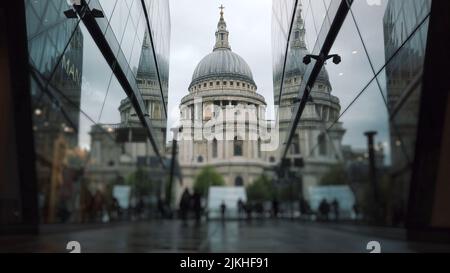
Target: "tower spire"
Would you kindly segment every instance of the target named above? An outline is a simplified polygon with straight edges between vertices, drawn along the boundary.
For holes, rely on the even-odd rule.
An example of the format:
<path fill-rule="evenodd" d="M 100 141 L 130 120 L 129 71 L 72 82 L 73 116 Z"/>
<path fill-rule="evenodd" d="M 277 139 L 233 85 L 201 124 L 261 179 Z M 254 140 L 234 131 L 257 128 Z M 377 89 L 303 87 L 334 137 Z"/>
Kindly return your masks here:
<path fill-rule="evenodd" d="M 220 17 L 221 15 L 220 19 L 223 19 L 223 16 L 224 12 L 222 11 L 226 8 L 222 5 L 219 7 L 220 11 Z"/>
<path fill-rule="evenodd" d="M 220 18 L 218 23 L 217 30 L 215 34 L 216 38 L 216 44 L 215 42 L 214 50 L 221 49 L 231 49 L 228 39 L 229 37 L 229 33 L 227 29 L 226 23 L 224 19 L 224 11 L 222 11 L 226 8 L 222 5 L 219 7 L 220 11 Z"/>
<path fill-rule="evenodd" d="M 306 44 L 305 39 L 306 29 L 305 31 L 304 21 L 302 17 L 302 5 L 300 1 L 297 7 L 297 12 L 296 19 L 293 30 L 293 38 L 291 44 L 292 47 L 297 48 L 302 48 L 306 49 Z"/>

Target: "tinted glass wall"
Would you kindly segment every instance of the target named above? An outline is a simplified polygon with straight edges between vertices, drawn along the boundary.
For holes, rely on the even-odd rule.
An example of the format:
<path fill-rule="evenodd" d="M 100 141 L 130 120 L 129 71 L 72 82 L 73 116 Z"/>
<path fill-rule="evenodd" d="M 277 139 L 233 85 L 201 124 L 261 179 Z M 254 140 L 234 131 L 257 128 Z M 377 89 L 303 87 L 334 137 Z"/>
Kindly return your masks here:
<path fill-rule="evenodd" d="M 149 130 L 153 134 L 162 155 L 165 149 L 166 114 L 165 110 L 167 102 L 170 24 L 169 9 L 167 1 L 102 1 L 93 0 L 84 2 L 84 8 L 98 12 L 94 23 L 87 24 L 83 17 L 83 10 L 67 1 L 25 1 L 31 74 L 31 90 L 33 113 L 33 126 L 39 194 L 41 223 L 68 222 L 106 221 L 145 216 L 128 214 L 130 203 L 150 204 L 156 200 L 167 174 L 158 164 L 153 164 L 159 171 L 152 172 L 147 163 L 156 160 L 157 154 L 149 139 Z M 106 60 L 105 47 L 99 47 L 99 41 L 106 41 L 114 55 Z M 130 191 L 131 200 L 120 200 L 120 190 Z M 150 124 L 143 124 L 137 113 L 143 113 Z M 123 72 L 125 79 L 117 78 L 117 71 Z M 92 31 L 96 26 L 101 31 L 100 35 Z M 124 90 L 125 86 L 129 86 L 131 90 Z M 144 184 L 138 186 L 136 180 Z"/>
<path fill-rule="evenodd" d="M 408 200 L 411 165 L 413 161 L 420 101 L 420 94 L 431 2 L 427 0 L 407 1 L 397 0 L 373 2 L 362 0 L 356 0 L 351 4 L 349 12 L 329 54 L 338 54 L 342 59 L 342 63 L 334 64 L 331 59 L 326 63 L 316 81 L 292 142 L 297 147 L 288 154 L 289 158 L 302 158 L 305 164 L 304 168 L 292 170 L 300 175 L 304 198 L 311 200 L 318 196 L 313 188 L 349 185 L 355 195 L 354 214 L 359 214 L 363 221 L 376 221 L 388 224 L 403 225 Z M 279 106 L 281 140 L 285 140 L 292 113 L 304 90 L 299 89 L 306 71 L 315 65 L 315 60 L 306 65 L 302 59 L 309 54 L 317 54 L 333 20 L 335 12 L 341 1 L 298 1 L 297 7 L 294 1 L 274 1 L 272 19 L 274 86 L 275 103 Z M 368 145 L 368 134 L 373 136 L 373 161 Z"/>

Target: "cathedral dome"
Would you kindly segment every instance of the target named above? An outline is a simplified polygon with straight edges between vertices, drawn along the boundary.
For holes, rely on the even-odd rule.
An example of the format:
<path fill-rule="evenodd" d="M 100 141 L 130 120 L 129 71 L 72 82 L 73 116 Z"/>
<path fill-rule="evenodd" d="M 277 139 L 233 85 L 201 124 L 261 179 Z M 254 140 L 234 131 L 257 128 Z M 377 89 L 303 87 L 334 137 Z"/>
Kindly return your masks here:
<path fill-rule="evenodd" d="M 244 81 L 253 85 L 255 85 L 250 67 L 242 57 L 232 51 L 229 42 L 229 33 L 223 15 L 223 6 L 220 13 L 220 19 L 217 26 L 217 30 L 215 34 L 216 41 L 212 52 L 204 57 L 199 63 L 194 71 L 191 83 L 190 88 L 198 83 L 209 80 L 220 79 L 227 79 L 240 81 Z"/>
<path fill-rule="evenodd" d="M 210 79 L 216 79 L 220 77 L 225 77 L 238 80 L 246 81 L 254 84 L 253 78 L 251 70 L 249 66 L 244 59 L 237 54 L 233 52 L 229 49 L 225 48 L 226 49 L 217 49 L 203 58 L 199 63 L 194 71 L 192 79 L 191 86 L 199 82 Z"/>

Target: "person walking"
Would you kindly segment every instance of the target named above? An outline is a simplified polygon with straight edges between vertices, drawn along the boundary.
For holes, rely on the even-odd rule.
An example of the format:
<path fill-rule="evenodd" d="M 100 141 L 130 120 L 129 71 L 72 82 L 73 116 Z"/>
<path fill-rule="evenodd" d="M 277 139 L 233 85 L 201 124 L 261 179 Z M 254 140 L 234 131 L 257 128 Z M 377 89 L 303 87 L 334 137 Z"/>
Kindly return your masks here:
<path fill-rule="evenodd" d="M 220 206 L 221 216 L 222 222 L 225 222 L 226 206 L 225 202 L 223 200 Z"/>
<path fill-rule="evenodd" d="M 355 221 L 358 221 L 360 218 L 360 211 L 358 203 L 355 202 L 353 206 L 353 210 L 355 217 Z"/>
<path fill-rule="evenodd" d="M 196 223 L 199 224 L 201 220 L 201 214 L 202 210 L 201 201 L 201 194 L 196 191 L 195 191 L 192 197 L 193 211 L 194 211 Z"/>
<path fill-rule="evenodd" d="M 330 205 L 329 204 L 325 198 L 321 201 L 321 202 L 319 206 L 319 212 L 322 220 L 327 221 L 329 220 Z"/>
<path fill-rule="evenodd" d="M 274 218 L 278 218 L 279 208 L 279 203 L 277 199 L 275 197 L 272 201 L 272 208 L 273 216 Z"/>
<path fill-rule="evenodd" d="M 307 217 L 309 213 L 308 208 L 308 204 L 306 200 L 302 197 L 300 199 L 299 205 L 300 215 L 301 219 L 307 219 Z"/>
<path fill-rule="evenodd" d="M 339 203 L 337 199 L 334 199 L 331 205 L 332 207 L 333 212 L 334 216 L 334 220 L 337 221 L 339 221 L 339 214 L 340 210 Z"/>
<path fill-rule="evenodd" d="M 243 201 L 239 198 L 237 203 L 238 213 L 238 218 L 239 220 L 242 219 L 242 216 L 245 212 L 245 205 Z"/>
<path fill-rule="evenodd" d="M 187 224 L 187 218 L 189 210 L 190 202 L 191 197 L 189 192 L 188 189 L 185 189 L 181 197 L 179 208 L 180 216 L 183 222 L 183 225 L 186 226 Z"/>

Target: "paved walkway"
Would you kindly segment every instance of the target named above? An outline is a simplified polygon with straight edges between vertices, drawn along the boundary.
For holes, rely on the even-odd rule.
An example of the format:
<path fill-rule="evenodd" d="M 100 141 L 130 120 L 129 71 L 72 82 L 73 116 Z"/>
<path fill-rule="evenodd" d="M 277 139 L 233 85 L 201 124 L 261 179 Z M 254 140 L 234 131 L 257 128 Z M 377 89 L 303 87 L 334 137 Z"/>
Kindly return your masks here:
<path fill-rule="evenodd" d="M 68 252 L 65 248 L 68 241 L 80 241 L 82 252 L 221 252 L 308 253 L 312 252 L 327 253 L 367 253 L 366 246 L 369 241 L 377 241 L 381 243 L 382 252 L 450 252 L 450 245 L 443 245 L 405 242 L 401 237 L 394 238 L 382 230 L 378 230 L 378 234 L 365 232 L 364 227 L 353 227 L 312 223 L 305 223 L 286 220 L 270 220 L 262 221 L 254 220 L 250 222 L 210 222 L 196 226 L 192 221 L 186 227 L 179 221 L 155 221 L 149 222 L 138 222 L 99 226 L 91 229 L 83 229 L 69 228 L 64 232 L 53 231 L 39 236 L 28 236 L 0 237 L 0 252 Z"/>

